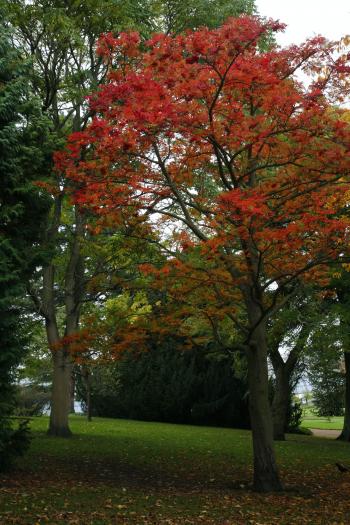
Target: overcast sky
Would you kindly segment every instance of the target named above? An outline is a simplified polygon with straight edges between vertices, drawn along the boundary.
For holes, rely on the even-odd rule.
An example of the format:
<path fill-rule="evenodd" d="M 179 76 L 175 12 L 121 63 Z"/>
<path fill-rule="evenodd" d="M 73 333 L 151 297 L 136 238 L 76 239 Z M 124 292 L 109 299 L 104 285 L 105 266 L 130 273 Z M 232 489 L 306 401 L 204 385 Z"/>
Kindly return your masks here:
<path fill-rule="evenodd" d="M 256 5 L 260 14 L 274 19 L 278 19 L 288 25 L 284 34 L 278 37 L 278 42 L 282 45 L 293 43 L 299 43 L 308 37 L 320 34 L 330 39 L 338 39 L 345 35 L 350 34 L 350 0 L 256 0 Z"/>

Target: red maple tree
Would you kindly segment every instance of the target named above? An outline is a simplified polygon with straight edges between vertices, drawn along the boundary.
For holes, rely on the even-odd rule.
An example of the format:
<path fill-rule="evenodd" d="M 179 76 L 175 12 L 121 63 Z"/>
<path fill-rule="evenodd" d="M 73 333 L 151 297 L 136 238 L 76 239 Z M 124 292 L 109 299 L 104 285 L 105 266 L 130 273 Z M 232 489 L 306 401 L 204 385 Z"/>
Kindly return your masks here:
<path fill-rule="evenodd" d="M 343 211 L 347 201 L 350 167 L 350 128 L 335 105 L 335 96 L 343 97 L 342 83 L 349 71 L 348 56 L 333 55 L 337 45 L 317 36 L 300 46 L 261 51 L 259 44 L 264 36 L 284 28 L 280 23 L 246 16 L 230 20 L 218 30 L 203 29 L 175 37 L 157 34 L 144 46 L 136 33 L 122 34 L 116 39 L 110 34 L 100 37 L 99 52 L 111 65 L 108 82 L 90 97 L 90 103 L 95 116 L 86 132 L 72 135 L 66 152 L 57 154 L 56 165 L 80 186 L 74 199 L 112 222 L 126 224 L 144 238 L 151 232 L 161 231 L 158 238 L 172 254 L 161 276 L 181 295 L 193 277 L 200 283 L 200 296 L 207 294 L 211 310 L 229 317 L 242 335 L 242 345 L 247 353 L 254 455 L 254 488 L 261 491 L 282 489 L 274 454 L 271 413 L 268 397 L 267 321 L 292 295 L 301 279 L 324 280 L 329 264 L 344 261 L 348 237 L 348 220 Z M 295 77 L 298 69 L 313 75 L 307 88 Z"/>

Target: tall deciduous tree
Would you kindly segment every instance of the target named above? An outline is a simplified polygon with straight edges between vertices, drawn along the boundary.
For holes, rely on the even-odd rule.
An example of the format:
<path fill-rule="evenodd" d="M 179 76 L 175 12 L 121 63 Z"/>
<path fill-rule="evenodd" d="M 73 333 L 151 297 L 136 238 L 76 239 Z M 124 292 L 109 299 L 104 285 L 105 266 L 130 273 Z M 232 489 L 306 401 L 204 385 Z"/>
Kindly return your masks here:
<path fill-rule="evenodd" d="M 9 7 L 12 24 L 15 30 L 14 44 L 21 46 L 33 60 L 31 79 L 33 89 L 41 100 L 43 110 L 50 120 L 52 136 L 56 141 L 56 148 L 63 144 L 68 132 L 83 129 L 91 115 L 84 101 L 86 93 L 103 81 L 106 68 L 102 60 L 95 55 L 95 42 L 101 32 L 128 27 L 145 16 L 141 10 L 136 9 L 136 3 L 130 2 L 122 5 L 118 2 L 87 2 L 83 3 L 46 0 L 36 0 L 29 3 L 23 0 L 15 0 Z M 63 181 L 58 179 L 52 171 L 52 163 L 38 177 L 45 182 L 52 195 L 52 206 L 45 225 L 41 247 L 47 258 L 38 270 L 36 278 L 28 285 L 36 310 L 44 317 L 49 347 L 54 348 L 63 335 L 69 335 L 79 330 L 80 311 L 84 294 L 84 261 L 82 246 L 86 232 L 86 221 L 77 207 L 73 207 L 67 202 Z M 52 351 L 53 367 L 52 399 L 49 434 L 68 437 L 71 433 L 68 424 L 71 392 L 72 362 L 65 347 Z"/>
<path fill-rule="evenodd" d="M 199 294 L 206 290 L 209 304 L 226 314 L 244 335 L 242 344 L 247 354 L 254 456 L 254 488 L 262 492 L 282 489 L 274 453 L 271 411 L 268 398 L 267 321 L 295 292 L 299 279 L 318 280 L 323 277 L 323 265 L 345 254 L 347 220 L 336 215 L 344 203 L 350 170 L 349 152 L 350 142 L 349 126 L 328 110 L 327 88 L 330 83 L 341 91 L 341 77 L 349 71 L 347 58 L 333 59 L 333 46 L 320 37 L 286 49 L 259 53 L 258 43 L 263 36 L 284 26 L 272 21 L 262 23 L 255 17 L 233 19 L 217 30 L 201 30 L 176 37 L 157 35 L 150 40 L 146 51 L 140 50 L 138 34 L 131 33 L 115 38 L 108 35 L 100 41 L 99 50 L 108 62 L 115 60 L 116 68 L 110 71 L 109 82 L 91 97 L 91 107 L 96 116 L 86 132 L 72 135 L 68 155 L 57 155 L 57 166 L 81 187 L 75 199 L 110 220 L 129 222 L 130 228 L 146 230 L 174 230 L 176 238 L 166 240 L 166 248 L 173 243 L 174 255 L 160 273 L 168 288 L 179 296 L 185 294 L 188 283 L 195 280 Z M 320 76 L 305 89 L 293 76 L 298 69 L 315 70 Z"/>
<path fill-rule="evenodd" d="M 322 316 L 319 305 L 319 299 L 310 287 L 300 286 L 299 292 L 270 320 L 268 328 L 268 335 L 269 357 L 273 367 L 275 378 L 275 385 L 272 406 L 273 423 L 275 440 L 284 440 L 288 425 L 288 413 L 294 388 L 306 368 L 305 360 L 310 334 L 318 325 Z"/>
<path fill-rule="evenodd" d="M 152 17 L 150 21 L 154 30 L 163 32 L 169 34 L 177 34 L 182 32 L 187 29 L 197 29 L 204 26 L 212 28 L 220 25 L 229 17 L 238 16 L 243 13 L 252 14 L 255 10 L 255 4 L 254 0 L 189 0 L 150 0 L 149 7 Z"/>
<path fill-rule="evenodd" d="M 11 20 L 16 32 L 15 44 L 19 44 L 33 59 L 32 86 L 41 99 L 44 112 L 50 117 L 53 136 L 57 138 L 57 149 L 69 132 L 83 130 L 92 115 L 85 102 L 85 95 L 104 81 L 106 66 L 101 58 L 95 55 L 96 40 L 102 32 L 112 31 L 116 35 L 120 29 L 138 28 L 145 37 L 152 29 L 163 27 L 170 3 L 146 0 L 108 1 L 67 2 L 63 0 L 14 0 L 10 5 Z M 45 227 L 46 235 L 41 246 L 48 256 L 35 281 L 31 283 L 30 292 L 36 307 L 45 320 L 48 342 L 51 347 L 55 347 L 62 336 L 69 336 L 78 330 L 82 302 L 85 294 L 84 287 L 84 258 L 82 254 L 82 242 L 86 232 L 86 218 L 81 215 L 78 207 L 71 207 L 65 196 L 64 182 L 55 178 L 50 167 L 42 176 L 53 190 L 52 208 Z M 67 349 L 53 350 L 53 384 L 51 413 L 49 433 L 53 435 L 69 436 L 68 415 L 70 406 L 72 365 Z M 178 2 L 171 18 L 177 29 L 185 27 L 188 13 L 200 25 L 207 22 L 209 10 L 203 7 L 207 2 L 202 2 L 196 7 L 192 1 L 190 12 L 186 2 Z M 220 11 L 231 14 L 243 9 L 251 9 L 251 0 L 232 2 L 232 10 L 228 2 L 220 2 L 215 8 L 215 19 L 219 20 Z M 58 311 L 65 310 L 63 323 L 58 322 Z M 58 251 L 64 252 L 64 256 L 57 257 Z"/>

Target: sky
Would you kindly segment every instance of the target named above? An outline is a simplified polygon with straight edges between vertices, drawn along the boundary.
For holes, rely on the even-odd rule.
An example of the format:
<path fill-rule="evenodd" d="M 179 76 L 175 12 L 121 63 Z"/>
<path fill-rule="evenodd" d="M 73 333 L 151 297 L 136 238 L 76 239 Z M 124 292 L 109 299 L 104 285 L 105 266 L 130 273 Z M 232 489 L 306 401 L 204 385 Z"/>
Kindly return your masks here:
<path fill-rule="evenodd" d="M 280 35 L 277 40 L 280 45 L 287 45 L 293 43 L 297 44 L 310 37 L 320 34 L 330 39 L 335 40 L 350 34 L 350 0 L 256 0 L 256 5 L 260 15 L 267 16 L 280 21 L 288 25 L 284 34 Z"/>

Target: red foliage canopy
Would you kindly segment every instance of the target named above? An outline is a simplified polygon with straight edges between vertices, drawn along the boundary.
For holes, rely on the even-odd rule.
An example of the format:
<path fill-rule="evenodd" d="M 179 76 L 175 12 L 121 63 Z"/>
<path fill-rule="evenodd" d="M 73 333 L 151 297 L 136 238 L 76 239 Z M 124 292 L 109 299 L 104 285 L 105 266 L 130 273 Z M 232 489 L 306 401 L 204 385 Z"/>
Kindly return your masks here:
<path fill-rule="evenodd" d="M 346 56 L 334 60 L 332 53 L 335 46 L 319 36 L 298 47 L 260 52 L 258 44 L 262 36 L 284 26 L 272 21 L 262 24 L 257 18 L 243 17 L 229 21 L 221 28 L 210 31 L 206 29 L 175 37 L 156 35 L 147 43 L 147 51 L 140 50 L 138 34 L 132 33 L 113 38 L 110 34 L 101 37 L 99 51 L 105 59 L 116 64 L 109 74 L 109 81 L 90 97 L 91 108 L 96 115 L 87 131 L 71 135 L 67 153 L 57 153 L 56 164 L 80 185 L 75 197 L 76 202 L 92 207 L 98 214 L 125 221 L 127 217 L 145 221 L 154 213 L 165 218 L 178 230 L 180 222 L 189 234 L 192 243 L 201 243 L 203 254 L 215 251 L 235 273 L 236 285 L 245 281 L 266 286 L 271 282 L 283 283 L 339 255 L 344 249 L 347 220 L 339 212 L 343 207 L 348 189 L 350 132 L 340 110 L 332 109 L 327 96 L 329 86 L 339 85 L 349 69 Z M 293 77 L 297 69 L 321 72 L 307 89 Z"/>

